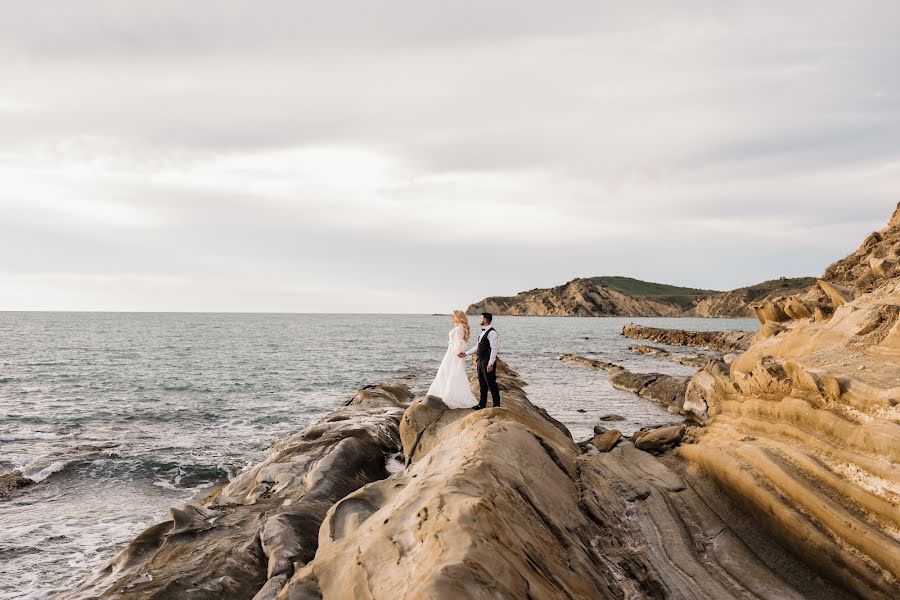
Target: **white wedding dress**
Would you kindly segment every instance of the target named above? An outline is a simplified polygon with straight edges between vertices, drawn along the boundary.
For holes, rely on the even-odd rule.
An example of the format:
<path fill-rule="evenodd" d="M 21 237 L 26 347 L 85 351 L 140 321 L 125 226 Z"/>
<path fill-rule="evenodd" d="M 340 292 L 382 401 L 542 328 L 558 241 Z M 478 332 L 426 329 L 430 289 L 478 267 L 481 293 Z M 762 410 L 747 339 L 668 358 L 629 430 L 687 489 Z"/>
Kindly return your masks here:
<path fill-rule="evenodd" d="M 463 326 L 456 326 L 449 333 L 448 349 L 441 363 L 435 378 L 426 394 L 438 397 L 450 408 L 471 408 L 477 404 L 471 389 L 466 372 L 465 363 L 466 359 L 457 357 L 458 353 L 464 350 Z"/>

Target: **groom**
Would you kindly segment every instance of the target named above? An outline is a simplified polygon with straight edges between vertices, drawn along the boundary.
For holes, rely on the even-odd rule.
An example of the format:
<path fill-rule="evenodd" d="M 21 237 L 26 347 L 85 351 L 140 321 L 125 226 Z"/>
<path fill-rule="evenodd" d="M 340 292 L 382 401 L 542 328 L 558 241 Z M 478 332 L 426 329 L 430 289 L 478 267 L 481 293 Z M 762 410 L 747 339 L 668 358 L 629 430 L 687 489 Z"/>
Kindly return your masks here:
<path fill-rule="evenodd" d="M 496 377 L 495 365 L 498 351 L 498 333 L 491 325 L 492 321 L 492 313 L 483 313 L 481 317 L 481 324 L 482 330 L 477 345 L 466 352 L 459 352 L 458 357 L 463 358 L 477 352 L 477 368 L 480 390 L 480 404 L 474 408 L 478 410 L 486 408 L 488 390 L 490 390 L 494 407 L 500 407 L 500 395 Z"/>

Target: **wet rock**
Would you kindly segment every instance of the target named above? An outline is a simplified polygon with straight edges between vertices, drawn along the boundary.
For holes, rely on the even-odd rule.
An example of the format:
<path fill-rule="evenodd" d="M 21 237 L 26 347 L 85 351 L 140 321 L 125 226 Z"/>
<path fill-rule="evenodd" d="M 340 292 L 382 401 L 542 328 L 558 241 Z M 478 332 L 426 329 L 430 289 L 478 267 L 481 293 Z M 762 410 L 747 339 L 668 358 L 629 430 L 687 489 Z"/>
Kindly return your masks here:
<path fill-rule="evenodd" d="M 633 373 L 623 369 L 617 372 L 613 373 L 609 376 L 609 383 L 617 388 L 639 394 L 647 386 L 664 375 L 657 373 Z"/>
<path fill-rule="evenodd" d="M 622 421 L 626 420 L 625 417 L 615 414 L 607 414 L 600 417 L 599 420 L 604 421 Z"/>
<path fill-rule="evenodd" d="M 749 332 L 695 332 L 680 330 L 663 329 L 632 324 L 624 326 L 622 334 L 626 337 L 636 339 L 643 339 L 663 344 L 678 346 L 699 347 L 726 353 L 746 350 L 752 342 L 753 334 Z"/>
<path fill-rule="evenodd" d="M 0 475 L 0 501 L 6 500 L 12 497 L 17 491 L 30 485 L 34 484 L 34 481 L 23 476 L 19 470 L 15 470 Z"/>
<path fill-rule="evenodd" d="M 647 355 L 651 355 L 663 358 L 669 357 L 671 353 L 669 351 L 662 348 L 646 345 L 639 345 L 630 348 L 631 351 L 638 353 Z"/>
<path fill-rule="evenodd" d="M 639 391 L 639 393 L 643 398 L 680 410 L 684 404 L 686 387 L 691 377 L 677 376 L 670 376 L 664 375 L 658 377 Z"/>
<path fill-rule="evenodd" d="M 312 559 L 318 546 L 320 525 L 332 504 L 365 484 L 386 477 L 385 458 L 401 450 L 399 422 L 412 395 L 404 385 L 382 385 L 363 388 L 353 398 L 301 432 L 275 443 L 272 454 L 257 466 L 241 474 L 200 503 L 172 509 L 172 520 L 151 526 L 132 541 L 84 586 L 59 596 L 63 598 L 110 597 L 130 599 L 173 598 L 217 599 L 222 598 L 275 598 L 297 568 Z"/>

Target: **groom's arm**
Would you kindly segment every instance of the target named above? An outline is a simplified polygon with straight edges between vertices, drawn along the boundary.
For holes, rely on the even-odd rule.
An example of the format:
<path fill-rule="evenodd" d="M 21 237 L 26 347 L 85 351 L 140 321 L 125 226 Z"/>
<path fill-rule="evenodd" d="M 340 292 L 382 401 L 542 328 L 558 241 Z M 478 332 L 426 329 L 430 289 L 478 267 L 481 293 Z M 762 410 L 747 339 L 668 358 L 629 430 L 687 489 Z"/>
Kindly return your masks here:
<path fill-rule="evenodd" d="M 488 363 L 488 367 L 493 367 L 497 358 L 498 350 L 498 335 L 494 329 L 488 333 L 488 340 L 490 344 L 490 357 Z"/>
<path fill-rule="evenodd" d="M 464 353 L 466 357 L 468 357 L 475 353 L 477 350 L 477 345 L 476 345 Z"/>

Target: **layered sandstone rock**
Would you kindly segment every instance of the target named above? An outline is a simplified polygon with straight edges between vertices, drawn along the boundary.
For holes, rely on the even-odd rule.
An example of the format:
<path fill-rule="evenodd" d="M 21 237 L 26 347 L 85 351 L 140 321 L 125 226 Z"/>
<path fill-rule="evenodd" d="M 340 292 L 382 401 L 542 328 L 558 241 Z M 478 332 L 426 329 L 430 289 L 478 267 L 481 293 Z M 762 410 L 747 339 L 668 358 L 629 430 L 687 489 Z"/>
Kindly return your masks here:
<path fill-rule="evenodd" d="M 684 408 L 707 418 L 707 426 L 694 443 L 680 447 L 677 454 L 708 474 L 752 512 L 767 530 L 824 574 L 865 598 L 900 598 L 900 381 L 900 276 L 885 277 L 871 266 L 881 259 L 891 259 L 900 237 L 900 208 L 887 228 L 868 238 L 859 251 L 829 268 L 820 290 L 829 298 L 831 313 L 785 320 L 761 333 L 756 342 L 730 365 L 714 362 L 700 371 L 688 386 Z"/>
<path fill-rule="evenodd" d="M 752 342 L 754 334 L 750 332 L 727 331 L 723 332 L 699 332 L 665 329 L 644 326 L 631 323 L 625 326 L 622 333 L 626 338 L 639 339 L 676 346 L 682 346 L 702 348 L 727 353 L 745 351 Z"/>
<path fill-rule="evenodd" d="M 330 509 L 321 527 L 317 557 L 297 571 L 278 596 L 279 600 L 435 598 L 582 599 L 627 598 L 814 598 L 824 590 L 798 589 L 805 578 L 783 579 L 757 557 L 771 553 L 750 550 L 686 479 L 624 439 L 607 452 L 582 453 L 564 427 L 528 401 L 513 373 L 501 366 L 498 374 L 505 389 L 502 407 L 476 411 L 451 411 L 427 397 L 409 407 L 401 424 L 402 443 L 409 465 L 404 471 L 349 494 Z M 823 593 L 838 598 L 830 587 Z"/>
<path fill-rule="evenodd" d="M 786 278 L 782 277 L 755 285 L 713 295 L 699 301 L 696 307 L 687 312 L 684 316 L 745 318 L 755 316 L 755 306 L 768 303 L 777 303 L 780 299 L 804 292 L 817 283 L 814 278 L 807 277 L 797 278 Z"/>
<path fill-rule="evenodd" d="M 61 597 L 72 598 L 181 599 L 264 599 L 274 597 L 298 567 L 313 559 L 318 545 L 319 527 L 328 509 L 338 500 L 367 483 L 387 476 L 385 457 L 400 450 L 399 422 L 412 394 L 402 384 L 364 387 L 353 399 L 303 431 L 277 443 L 270 458 L 242 474 L 198 505 L 172 510 L 172 519 L 149 527 L 114 557 L 107 566 L 83 587 Z"/>

